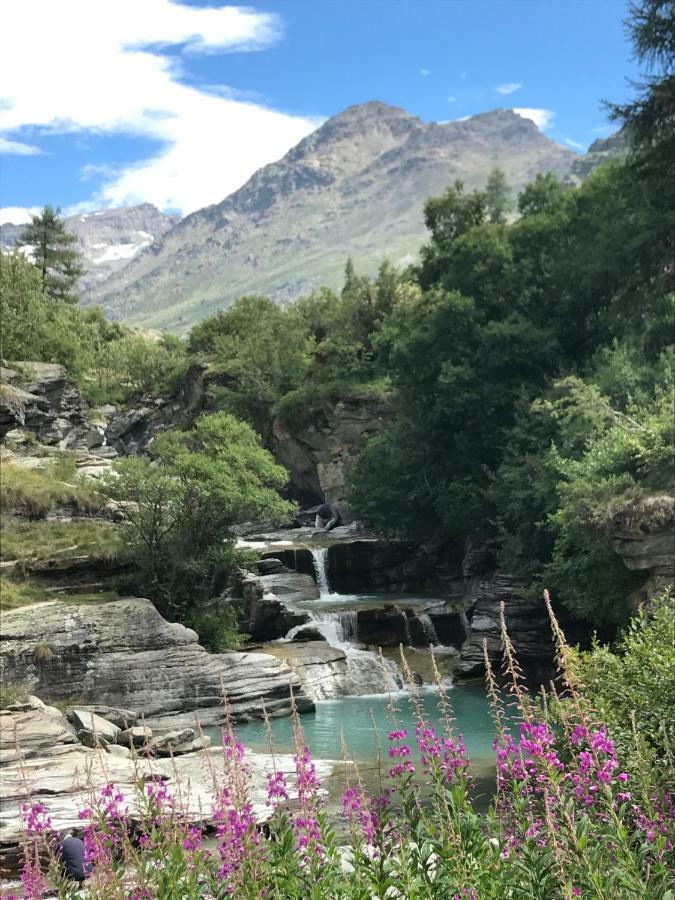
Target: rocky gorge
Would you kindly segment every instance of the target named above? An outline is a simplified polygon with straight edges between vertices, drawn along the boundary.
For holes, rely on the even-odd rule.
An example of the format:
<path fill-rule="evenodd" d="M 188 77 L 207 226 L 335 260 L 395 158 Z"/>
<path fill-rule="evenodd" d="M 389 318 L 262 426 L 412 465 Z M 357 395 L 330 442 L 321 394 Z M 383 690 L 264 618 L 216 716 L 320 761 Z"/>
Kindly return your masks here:
<path fill-rule="evenodd" d="M 223 694 L 233 721 L 244 723 L 261 716 L 288 717 L 293 701 L 299 712 L 311 714 L 317 703 L 404 689 L 398 649 L 402 646 L 417 681 L 429 685 L 432 678 L 423 659 L 432 645 L 443 677 L 456 683 L 484 677 L 483 643 L 496 667 L 501 664 L 500 605 L 504 603 L 506 623 L 523 668 L 535 683 L 550 676 L 553 651 L 543 601 L 529 597 L 522 582 L 498 569 L 486 548 L 384 540 L 352 523 L 345 487 L 350 466 L 362 440 L 379 429 L 387 411 L 379 400 L 348 398 L 327 405 L 301 423 L 275 421 L 273 443 L 277 456 L 289 469 L 293 494 L 311 501 L 329 500 L 339 506 L 346 524 L 325 535 L 301 524 L 282 532 L 242 524 L 240 545 L 257 554 L 258 562 L 237 574 L 217 603 L 230 607 L 250 643 L 242 650 L 211 654 L 200 645 L 196 631 L 163 618 L 148 598 L 106 595 L 109 577 L 119 563 L 94 550 L 2 563 L 5 574 L 16 569 L 39 580 L 34 602 L 2 608 L 0 674 L 4 686 L 19 686 L 25 697 L 2 710 L 0 843 L 6 862 L 15 856 L 20 838 L 18 805 L 30 792 L 44 797 L 60 829 L 73 823 L 78 795 L 77 779 L 87 773 L 94 788 L 112 775 L 122 785 L 131 783 L 136 762 L 170 778 L 189 780 L 197 806 L 210 791 L 208 746 L 199 729 L 223 723 Z M 156 434 L 175 424 L 187 424 L 208 406 L 212 375 L 204 365 L 190 370 L 172 397 L 140 398 L 125 409 L 92 407 L 69 381 L 62 366 L 14 362 L 1 368 L 0 410 L 2 464 L 37 470 L 70 453 L 82 478 L 95 479 L 119 456 L 146 452 Z M 644 596 L 672 582 L 675 560 L 672 544 L 672 507 L 667 498 L 654 498 L 647 508 L 626 510 L 612 523 L 613 545 L 628 567 L 645 572 Z M 66 506 L 49 515 L 61 521 L 111 524 L 115 509 L 83 510 Z M 261 784 L 269 762 L 263 754 L 253 762 Z"/>

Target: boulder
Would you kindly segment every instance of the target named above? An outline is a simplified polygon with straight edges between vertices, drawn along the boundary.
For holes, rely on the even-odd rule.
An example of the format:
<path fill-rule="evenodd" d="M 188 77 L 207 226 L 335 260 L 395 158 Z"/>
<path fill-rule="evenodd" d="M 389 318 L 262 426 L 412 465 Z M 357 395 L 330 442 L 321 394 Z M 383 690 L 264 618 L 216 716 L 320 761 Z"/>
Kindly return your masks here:
<path fill-rule="evenodd" d="M 250 612 L 249 627 L 249 632 L 255 641 L 272 641 L 283 637 L 294 627 L 305 623 L 310 620 L 308 614 L 291 612 L 275 595 L 267 594 L 252 605 Z"/>
<path fill-rule="evenodd" d="M 82 713 L 92 713 L 98 717 L 101 717 L 121 729 L 125 729 L 136 724 L 140 714 L 136 711 L 98 704 L 73 707 L 67 707 L 65 714 L 68 721 L 73 722 L 75 710 Z"/>
<path fill-rule="evenodd" d="M 70 718 L 80 738 L 80 732 L 85 731 L 95 735 L 101 742 L 110 743 L 115 743 L 120 732 L 120 727 L 116 725 L 99 715 L 88 710 L 84 710 L 78 707 L 72 709 Z M 88 746 L 92 746 L 92 744 L 81 741 Z"/>
<path fill-rule="evenodd" d="M 261 559 L 257 564 L 258 572 L 262 575 L 266 575 L 289 572 L 288 570 L 281 560 L 272 557 L 270 558 Z"/>
<path fill-rule="evenodd" d="M 309 625 L 305 625 L 295 631 L 292 637 L 293 641 L 303 643 L 301 642 L 316 641 L 325 641 L 325 637 L 315 626 Z"/>
<path fill-rule="evenodd" d="M 303 574 L 293 571 L 280 572 L 259 576 L 258 581 L 263 587 L 265 592 L 273 595 L 280 600 L 287 604 L 295 604 L 319 599 L 319 591 L 314 577 L 310 574 Z"/>
<path fill-rule="evenodd" d="M 459 612 L 430 612 L 429 616 L 440 644 L 458 648 L 462 646 L 468 637 L 470 627 L 465 611 Z"/>
<path fill-rule="evenodd" d="M 152 739 L 153 735 L 152 729 L 146 726 L 134 726 L 123 731 L 120 731 L 117 737 L 117 741 L 120 745 L 128 747 L 142 747 L 145 745 L 149 745 Z"/>
<path fill-rule="evenodd" d="M 162 756 L 169 756 L 178 752 L 182 749 L 185 752 L 189 751 L 192 747 L 195 737 L 195 732 L 193 728 L 184 728 L 153 737 L 147 744 L 148 751 Z"/>
<path fill-rule="evenodd" d="M 408 618 L 403 610 L 390 603 L 381 608 L 358 610 L 357 617 L 357 632 L 358 640 L 366 645 L 385 647 L 395 647 L 401 644 L 405 646 L 410 643 L 410 634 Z"/>

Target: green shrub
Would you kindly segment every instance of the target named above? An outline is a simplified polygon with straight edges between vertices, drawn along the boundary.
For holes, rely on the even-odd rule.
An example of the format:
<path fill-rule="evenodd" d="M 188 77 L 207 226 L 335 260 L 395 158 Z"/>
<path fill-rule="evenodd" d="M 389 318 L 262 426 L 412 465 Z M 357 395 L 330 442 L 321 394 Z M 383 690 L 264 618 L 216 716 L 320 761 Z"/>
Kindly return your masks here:
<path fill-rule="evenodd" d="M 131 578 L 135 590 L 153 600 L 164 615 L 189 622 L 203 605 L 219 594 L 227 576 L 238 564 L 233 527 L 239 522 L 269 519 L 285 522 L 294 508 L 277 493 L 287 481 L 287 473 L 261 445 L 260 440 L 250 426 L 225 412 L 201 416 L 190 431 L 167 431 L 157 437 L 152 446 L 153 461 L 146 458 L 128 458 L 116 463 L 116 474 L 105 481 L 103 487 L 112 500 L 120 502 L 119 508 L 125 519 L 125 531 L 132 568 Z"/>
<path fill-rule="evenodd" d="M 644 608 L 630 621 L 616 647 L 612 648 L 596 642 L 591 651 L 578 654 L 579 676 L 601 717 L 608 725 L 621 747 L 628 752 L 633 746 L 632 722 L 637 733 L 654 752 L 659 763 L 672 766 L 675 749 L 675 616 L 675 593 L 666 592 Z"/>
<path fill-rule="evenodd" d="M 200 643 L 209 650 L 216 653 L 225 651 L 242 649 L 250 639 L 248 635 L 244 634 L 239 630 L 235 610 L 230 605 L 219 605 L 214 609 L 198 610 L 188 623 L 199 635 Z"/>
<path fill-rule="evenodd" d="M 41 664 L 47 661 L 55 656 L 55 649 L 51 644 L 41 643 L 35 646 L 33 653 L 36 663 Z"/>

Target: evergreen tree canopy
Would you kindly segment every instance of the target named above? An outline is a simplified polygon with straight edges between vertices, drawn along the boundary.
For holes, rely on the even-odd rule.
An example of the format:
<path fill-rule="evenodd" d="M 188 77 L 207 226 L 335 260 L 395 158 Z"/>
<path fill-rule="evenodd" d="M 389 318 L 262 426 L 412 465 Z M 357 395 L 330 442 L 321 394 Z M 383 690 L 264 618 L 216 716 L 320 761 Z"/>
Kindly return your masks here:
<path fill-rule="evenodd" d="M 44 293 L 52 300 L 73 303 L 77 301 L 76 285 L 84 271 L 79 253 L 71 247 L 77 241 L 75 236 L 66 232 L 63 222 L 59 215 L 60 210 L 48 205 L 38 214 L 32 216 L 32 220 L 19 237 L 17 245 L 30 247 L 34 263 L 40 271 Z"/>

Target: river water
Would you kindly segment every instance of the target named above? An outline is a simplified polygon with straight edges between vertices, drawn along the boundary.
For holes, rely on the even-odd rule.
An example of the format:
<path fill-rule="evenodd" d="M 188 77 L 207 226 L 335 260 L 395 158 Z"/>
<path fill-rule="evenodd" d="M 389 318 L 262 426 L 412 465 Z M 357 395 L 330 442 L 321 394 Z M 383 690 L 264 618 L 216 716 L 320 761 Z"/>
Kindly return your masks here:
<path fill-rule="evenodd" d="M 386 758 L 387 734 L 395 727 L 406 727 L 414 745 L 414 730 L 417 717 L 408 691 L 399 689 L 403 684 L 399 668 L 390 653 L 384 663 L 396 712 L 396 726 L 392 720 L 390 696 L 385 692 L 382 663 L 373 652 L 365 651 L 356 645 L 356 610 L 393 599 L 368 595 L 340 595 L 332 590 L 328 580 L 326 549 L 316 548 L 312 550 L 316 579 L 320 594 L 320 600 L 298 604 L 297 609 L 309 614 L 311 626 L 320 632 L 330 645 L 344 650 L 353 676 L 350 683 L 361 681 L 368 692 L 365 696 L 345 696 L 316 701 L 316 712 L 303 714 L 300 721 L 306 743 L 314 757 L 335 760 L 342 758 L 344 741 L 348 757 L 366 765 L 376 761 L 378 741 Z M 495 731 L 485 690 L 482 685 L 454 686 L 449 677 L 444 680 L 456 734 L 462 734 L 476 775 L 491 772 L 494 766 L 493 742 Z M 269 739 L 263 722 L 253 721 L 237 725 L 235 732 L 246 747 L 261 751 L 269 750 Z M 269 723 L 272 747 L 276 753 L 293 751 L 293 724 L 290 718 L 275 718 Z M 431 684 L 418 689 L 425 717 L 442 730 L 442 717 L 438 708 L 438 689 Z M 434 651 L 442 671 L 447 671 L 447 661 L 456 651 L 438 646 Z M 411 607 L 429 605 L 429 598 L 397 596 L 400 606 Z M 210 729 L 214 744 L 220 740 L 218 729 Z M 292 640 L 298 628 L 293 628 L 284 640 Z M 432 642 L 435 636 L 429 619 L 429 636 Z"/>

